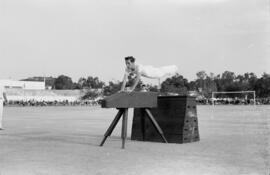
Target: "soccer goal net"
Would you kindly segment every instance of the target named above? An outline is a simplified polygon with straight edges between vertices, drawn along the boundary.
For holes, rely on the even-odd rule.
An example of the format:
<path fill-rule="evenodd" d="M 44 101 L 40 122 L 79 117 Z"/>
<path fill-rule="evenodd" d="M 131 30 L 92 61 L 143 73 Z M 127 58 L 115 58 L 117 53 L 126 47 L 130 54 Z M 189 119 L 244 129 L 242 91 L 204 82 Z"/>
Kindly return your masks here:
<path fill-rule="evenodd" d="M 255 91 L 224 91 L 220 92 L 212 92 L 212 97 L 211 99 L 212 105 L 223 104 L 251 104 L 256 105 L 256 95 Z"/>

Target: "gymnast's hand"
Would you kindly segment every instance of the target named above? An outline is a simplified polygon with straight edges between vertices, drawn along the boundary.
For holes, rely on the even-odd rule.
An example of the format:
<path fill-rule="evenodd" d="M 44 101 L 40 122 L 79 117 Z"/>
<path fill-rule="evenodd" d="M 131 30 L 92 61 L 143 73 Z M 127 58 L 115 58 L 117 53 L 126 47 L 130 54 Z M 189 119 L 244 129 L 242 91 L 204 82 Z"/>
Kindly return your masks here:
<path fill-rule="evenodd" d="M 130 89 L 127 89 L 126 92 L 128 93 L 130 93 L 134 90 Z"/>
<path fill-rule="evenodd" d="M 122 92 L 130 93 L 134 90 L 131 90 L 133 89 L 127 88 L 126 89 L 118 91 L 118 93 L 124 93 Z"/>
<path fill-rule="evenodd" d="M 128 92 L 128 89 L 122 89 L 117 92 L 120 93 Z"/>

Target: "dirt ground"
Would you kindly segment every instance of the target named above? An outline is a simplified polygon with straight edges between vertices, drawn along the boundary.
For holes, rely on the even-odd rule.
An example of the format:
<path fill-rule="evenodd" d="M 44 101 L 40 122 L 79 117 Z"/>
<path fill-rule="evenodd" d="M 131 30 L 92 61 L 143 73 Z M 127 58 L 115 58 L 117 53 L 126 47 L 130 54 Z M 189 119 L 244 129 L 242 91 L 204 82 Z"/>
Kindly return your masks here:
<path fill-rule="evenodd" d="M 199 131 L 201 140 L 197 142 L 185 144 L 170 144 L 134 141 L 130 141 L 132 118 L 132 113 L 130 109 L 129 118 L 128 139 L 126 143 L 126 149 L 121 149 L 120 125 L 118 125 L 112 136 L 108 138 L 103 147 L 98 146 L 105 132 L 117 111 L 113 109 L 102 109 L 98 107 L 25 107 L 4 107 L 4 124 L 5 130 L 0 131 L 0 175 L 90 175 L 168 175 L 270 175 L 270 106 L 198 106 Z"/>

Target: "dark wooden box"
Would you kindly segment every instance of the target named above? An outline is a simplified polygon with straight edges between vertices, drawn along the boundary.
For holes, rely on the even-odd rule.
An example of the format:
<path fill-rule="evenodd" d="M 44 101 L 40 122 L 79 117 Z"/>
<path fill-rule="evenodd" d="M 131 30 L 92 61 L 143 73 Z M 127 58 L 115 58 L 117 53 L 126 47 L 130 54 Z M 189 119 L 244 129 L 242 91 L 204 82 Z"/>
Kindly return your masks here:
<path fill-rule="evenodd" d="M 151 108 L 150 110 L 156 120 L 160 126 L 164 133 L 165 137 L 169 143 L 185 143 L 190 142 L 199 141 L 199 137 L 198 120 L 197 115 L 196 102 L 194 97 L 184 96 L 159 96 L 157 102 L 158 103 L 157 108 Z M 163 142 L 162 138 L 160 136 L 151 123 L 148 117 L 144 117 L 144 113 L 142 109 L 136 108 L 134 111 L 131 139 L 134 140 L 144 141 Z M 145 127 L 145 134 L 143 138 L 143 136 L 142 127 Z"/>

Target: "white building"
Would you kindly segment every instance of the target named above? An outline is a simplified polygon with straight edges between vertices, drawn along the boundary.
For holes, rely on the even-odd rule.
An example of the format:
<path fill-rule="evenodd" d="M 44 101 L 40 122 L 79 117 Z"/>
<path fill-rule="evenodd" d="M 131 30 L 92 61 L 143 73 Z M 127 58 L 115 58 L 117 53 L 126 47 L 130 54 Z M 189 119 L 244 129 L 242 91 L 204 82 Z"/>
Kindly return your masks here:
<path fill-rule="evenodd" d="M 7 89 L 19 89 L 36 90 L 45 90 L 45 82 L 29 81 L 25 81 L 9 80 L 0 80 L 0 84 L 1 84 Z"/>

